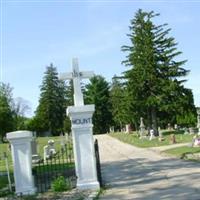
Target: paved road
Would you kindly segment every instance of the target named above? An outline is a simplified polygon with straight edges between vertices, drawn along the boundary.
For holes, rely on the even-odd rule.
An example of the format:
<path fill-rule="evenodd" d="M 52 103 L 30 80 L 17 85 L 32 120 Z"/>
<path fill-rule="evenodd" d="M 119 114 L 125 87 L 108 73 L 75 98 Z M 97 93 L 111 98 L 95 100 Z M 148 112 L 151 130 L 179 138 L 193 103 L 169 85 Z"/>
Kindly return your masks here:
<path fill-rule="evenodd" d="M 200 200 L 200 165 L 199 163 L 184 161 L 178 159 L 162 156 L 154 151 L 135 147 L 121 142 L 107 135 L 99 135 L 97 138 L 99 142 L 100 153 L 100 157 L 102 165 L 102 173 L 103 179 L 107 187 L 105 194 L 101 195 L 100 200 L 173 200 Z"/>

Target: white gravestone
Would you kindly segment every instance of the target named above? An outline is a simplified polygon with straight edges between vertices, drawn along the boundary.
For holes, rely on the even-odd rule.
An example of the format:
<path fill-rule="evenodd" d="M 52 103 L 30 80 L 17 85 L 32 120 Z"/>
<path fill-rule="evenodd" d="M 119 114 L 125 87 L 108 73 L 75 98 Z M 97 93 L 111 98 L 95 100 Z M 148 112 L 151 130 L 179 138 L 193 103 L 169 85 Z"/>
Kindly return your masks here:
<path fill-rule="evenodd" d="M 114 133 L 114 126 L 111 126 L 110 129 L 110 133 Z"/>
<path fill-rule="evenodd" d="M 66 73 L 61 75 L 61 80 L 71 79 L 73 80 L 74 92 L 74 98 L 75 106 L 71 106 L 67 108 L 67 114 L 70 118 L 72 125 L 72 134 L 74 153 L 75 160 L 75 164 L 77 179 L 77 189 L 99 189 L 99 183 L 97 179 L 96 162 L 94 150 L 93 130 L 92 117 L 94 110 L 94 105 L 84 105 L 83 96 L 81 89 L 80 80 L 84 78 L 90 78 L 95 75 L 92 71 L 86 72 L 79 72 L 78 63 L 78 59 L 73 59 L 72 63 L 73 71 L 72 73 Z"/>
<path fill-rule="evenodd" d="M 125 133 L 130 133 L 131 129 L 130 126 L 131 128 L 130 124 L 126 124 L 125 129 Z"/>
<path fill-rule="evenodd" d="M 43 156 L 44 154 L 43 158 L 46 163 L 46 160 L 50 158 L 50 153 L 48 144 L 47 146 L 46 144 L 43 148 Z"/>
<path fill-rule="evenodd" d="M 44 161 L 45 161 L 50 158 L 56 154 L 56 151 L 54 145 L 54 140 L 49 140 L 48 143 L 48 145 L 46 145 L 43 147 L 44 157 Z"/>
<path fill-rule="evenodd" d="M 152 128 L 150 131 L 150 136 L 149 140 L 151 140 L 155 138 L 154 134 L 154 130 Z"/>
<path fill-rule="evenodd" d="M 34 181 L 32 173 L 32 161 L 31 142 L 33 137 L 32 136 L 32 132 L 28 131 L 15 131 L 17 132 L 13 132 L 7 133 L 7 138 L 11 144 L 12 157 L 14 169 L 14 174 L 15 186 L 16 194 L 22 194 L 24 195 L 29 194 L 33 194 L 36 192 L 36 188 L 34 186 Z"/>

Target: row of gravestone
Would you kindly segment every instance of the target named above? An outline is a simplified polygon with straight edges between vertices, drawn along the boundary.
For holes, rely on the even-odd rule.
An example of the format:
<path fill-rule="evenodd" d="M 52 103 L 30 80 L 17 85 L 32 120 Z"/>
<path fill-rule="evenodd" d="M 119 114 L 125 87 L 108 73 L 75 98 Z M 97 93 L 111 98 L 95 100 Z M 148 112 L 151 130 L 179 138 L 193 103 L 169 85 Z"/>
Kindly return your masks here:
<path fill-rule="evenodd" d="M 38 163 L 42 161 L 42 159 L 45 161 L 53 156 L 57 153 L 56 150 L 55 145 L 55 141 L 52 139 L 48 140 L 47 144 L 44 146 L 43 147 L 43 158 L 41 158 L 41 157 L 38 153 L 38 145 L 36 135 L 34 135 L 32 142 L 31 140 L 32 157 L 32 163 L 34 164 Z M 66 134 L 66 136 L 61 135 L 60 137 L 60 141 L 61 149 L 64 148 L 64 147 L 67 142 L 67 141 L 72 140 L 69 138 L 69 134 Z"/>
<path fill-rule="evenodd" d="M 184 130 L 184 134 L 200 134 L 200 108 L 197 108 L 197 126 L 196 128 L 192 127 L 188 128 L 183 128 L 181 129 L 176 123 L 173 128 L 170 123 L 168 123 L 167 128 L 167 130 L 171 131 L 172 130 Z M 143 120 L 142 116 L 140 119 L 140 132 L 139 130 L 140 134 L 140 138 L 142 138 L 146 136 L 145 132 L 146 132 L 145 126 Z M 129 133 L 132 131 L 131 126 L 130 124 L 126 124 L 124 128 L 120 131 L 122 132 Z M 159 134 L 159 129 L 157 135 L 156 132 L 154 129 L 150 129 L 148 131 L 151 139 L 154 136 L 158 136 Z M 111 133 L 115 132 L 114 126 L 110 127 L 110 133 Z"/>

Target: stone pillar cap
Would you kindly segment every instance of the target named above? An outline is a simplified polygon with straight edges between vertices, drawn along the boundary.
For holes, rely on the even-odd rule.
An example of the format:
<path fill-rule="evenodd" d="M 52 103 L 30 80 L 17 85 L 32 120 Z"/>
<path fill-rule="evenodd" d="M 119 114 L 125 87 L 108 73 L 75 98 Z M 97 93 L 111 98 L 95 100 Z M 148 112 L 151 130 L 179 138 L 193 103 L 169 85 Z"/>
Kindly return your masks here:
<path fill-rule="evenodd" d="M 12 139 L 10 140 L 15 139 L 28 138 L 32 138 L 33 137 L 33 133 L 31 131 L 27 131 L 23 130 L 25 131 L 20 131 L 10 132 L 6 134 L 6 138 L 9 140 Z"/>

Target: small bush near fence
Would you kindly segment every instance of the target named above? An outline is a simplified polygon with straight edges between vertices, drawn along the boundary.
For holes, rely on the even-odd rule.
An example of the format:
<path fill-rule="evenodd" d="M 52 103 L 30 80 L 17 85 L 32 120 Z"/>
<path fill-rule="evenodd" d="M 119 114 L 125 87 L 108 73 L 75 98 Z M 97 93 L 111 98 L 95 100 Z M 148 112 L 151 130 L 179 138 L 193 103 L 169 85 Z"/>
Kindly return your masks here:
<path fill-rule="evenodd" d="M 52 190 L 56 192 L 60 192 L 68 190 L 71 190 L 72 188 L 71 184 L 69 180 L 64 178 L 65 177 L 61 176 L 59 177 L 53 181 L 52 186 L 51 185 Z"/>

